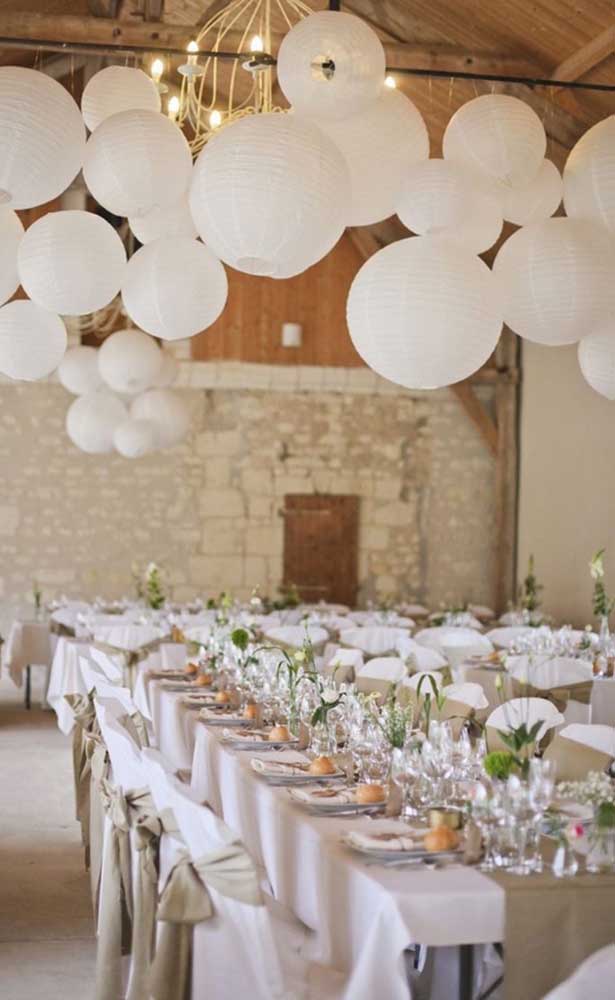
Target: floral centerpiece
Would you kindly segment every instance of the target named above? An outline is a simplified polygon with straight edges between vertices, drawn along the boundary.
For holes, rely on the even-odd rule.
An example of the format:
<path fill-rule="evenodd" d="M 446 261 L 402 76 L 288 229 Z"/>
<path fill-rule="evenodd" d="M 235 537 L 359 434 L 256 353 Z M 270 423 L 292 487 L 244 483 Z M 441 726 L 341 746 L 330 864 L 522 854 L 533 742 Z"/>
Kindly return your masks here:
<path fill-rule="evenodd" d="M 276 679 L 285 674 L 288 692 L 288 715 L 289 729 L 293 735 L 298 735 L 300 726 L 298 700 L 299 689 L 304 681 L 313 681 L 317 674 L 313 649 L 307 633 L 302 648 L 293 652 L 279 647 L 267 647 L 273 649 L 279 649 L 283 658 L 279 661 L 276 671 Z"/>
<path fill-rule="evenodd" d="M 604 555 L 606 549 L 600 549 L 593 557 L 589 564 L 591 578 L 594 582 L 593 591 L 593 614 L 600 619 L 600 636 L 602 645 L 609 641 L 609 618 L 615 606 L 615 599 L 607 595 L 605 584 Z"/>
<path fill-rule="evenodd" d="M 586 859 L 586 869 L 590 872 L 598 872 L 608 870 L 615 870 L 615 782 L 607 773 L 593 771 L 588 773 L 584 780 L 562 782 L 557 785 L 558 796 L 563 799 L 569 799 L 592 807 L 594 815 L 588 830 L 589 849 Z"/>
<path fill-rule="evenodd" d="M 519 604 L 522 609 L 528 613 L 530 624 L 539 620 L 540 616 L 536 614 L 540 610 L 541 601 L 540 594 L 543 589 L 543 585 L 538 582 L 535 572 L 534 555 L 530 554 L 528 562 L 528 566 L 527 573 L 520 587 L 519 594 Z"/>
<path fill-rule="evenodd" d="M 144 577 L 143 596 L 148 606 L 154 610 L 159 610 L 164 606 L 166 598 L 163 583 L 163 575 L 161 570 L 156 563 L 150 561 L 145 570 Z"/>
<path fill-rule="evenodd" d="M 403 749 L 413 729 L 414 719 L 414 706 L 410 702 L 403 704 L 397 699 L 397 686 L 392 684 L 389 689 L 382 709 L 378 708 L 375 697 L 369 700 L 368 705 L 372 717 L 389 745 L 393 749 Z"/>

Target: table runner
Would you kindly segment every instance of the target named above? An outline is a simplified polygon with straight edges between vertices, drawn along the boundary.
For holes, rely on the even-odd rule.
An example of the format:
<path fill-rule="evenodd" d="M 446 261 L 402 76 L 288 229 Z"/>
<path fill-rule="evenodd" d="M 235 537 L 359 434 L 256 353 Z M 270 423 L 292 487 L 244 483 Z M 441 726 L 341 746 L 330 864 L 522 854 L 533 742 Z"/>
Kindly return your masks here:
<path fill-rule="evenodd" d="M 505 1000 L 538 1000 L 571 975 L 575 968 L 591 954 L 615 939 L 615 874 L 580 874 L 571 878 L 557 878 L 549 870 L 557 845 L 554 841 L 543 841 L 543 854 L 546 870 L 541 874 L 521 877 L 503 872 L 488 875 L 506 893 L 504 953 L 505 960 L 504 991 Z"/>

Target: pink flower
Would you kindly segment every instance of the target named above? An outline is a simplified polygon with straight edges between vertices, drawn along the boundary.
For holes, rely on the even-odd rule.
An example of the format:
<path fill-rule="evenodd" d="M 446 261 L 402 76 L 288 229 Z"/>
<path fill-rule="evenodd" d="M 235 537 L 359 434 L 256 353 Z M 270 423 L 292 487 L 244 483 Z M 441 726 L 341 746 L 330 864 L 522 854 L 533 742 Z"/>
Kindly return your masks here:
<path fill-rule="evenodd" d="M 568 838 L 571 840 L 580 839 L 584 834 L 584 826 L 580 823 L 571 823 L 568 828 L 567 831 Z"/>

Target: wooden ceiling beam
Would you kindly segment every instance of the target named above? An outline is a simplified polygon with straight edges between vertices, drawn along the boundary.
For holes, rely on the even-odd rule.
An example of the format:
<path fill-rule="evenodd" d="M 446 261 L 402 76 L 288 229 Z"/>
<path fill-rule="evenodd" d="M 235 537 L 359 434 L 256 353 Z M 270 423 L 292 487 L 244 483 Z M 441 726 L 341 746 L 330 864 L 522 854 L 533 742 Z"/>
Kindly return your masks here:
<path fill-rule="evenodd" d="M 610 26 L 589 42 L 584 45 L 559 64 L 551 73 L 553 79 L 568 81 L 576 81 L 585 75 L 615 52 L 615 26 Z"/>

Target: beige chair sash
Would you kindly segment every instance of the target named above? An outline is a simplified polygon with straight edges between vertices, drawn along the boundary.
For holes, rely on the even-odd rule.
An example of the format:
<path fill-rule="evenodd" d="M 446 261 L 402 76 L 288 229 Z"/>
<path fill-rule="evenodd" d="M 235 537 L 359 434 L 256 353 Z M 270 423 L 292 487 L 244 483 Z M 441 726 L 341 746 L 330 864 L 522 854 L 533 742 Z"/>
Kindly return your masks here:
<path fill-rule="evenodd" d="M 91 785 L 89 829 L 90 833 L 90 880 L 93 909 L 95 922 L 98 922 L 98 901 L 102 861 L 104 829 L 104 811 L 100 789 L 100 785 L 103 779 L 107 780 L 109 769 L 109 760 L 106 747 L 100 737 L 89 740 L 88 751 L 90 763 L 90 781 Z"/>
<path fill-rule="evenodd" d="M 51 633 L 59 637 L 75 638 L 75 630 L 73 627 L 62 624 L 52 619 L 49 625 Z"/>
<path fill-rule="evenodd" d="M 134 669 L 138 664 L 146 659 L 153 652 L 157 651 L 163 643 L 167 643 L 171 641 L 171 637 L 167 635 L 153 640 L 141 646 L 134 650 L 129 650 L 103 642 L 93 642 L 88 644 L 93 648 L 112 657 L 121 658 L 131 692 L 134 687 Z"/>
<path fill-rule="evenodd" d="M 86 748 L 89 735 L 97 735 L 99 731 L 92 696 L 80 694 L 70 694 L 63 696 L 73 712 L 75 724 L 73 732 L 72 752 L 76 818 L 80 823 L 83 843 L 86 850 L 86 868 L 88 864 L 89 842 L 90 794 L 90 763 Z"/>
<path fill-rule="evenodd" d="M 590 771 L 605 771 L 613 761 L 613 757 L 607 753 L 561 736 L 557 733 L 552 742 L 545 752 L 544 757 L 554 761 L 556 765 L 556 776 L 558 781 L 572 781 L 583 780 Z"/>
<path fill-rule="evenodd" d="M 258 906 L 263 904 L 257 871 L 252 860 L 241 843 L 235 843 L 221 848 L 195 860 L 182 851 L 171 871 L 159 901 L 157 919 L 162 923 L 150 980 L 150 993 L 153 1000 L 190 1000 L 191 994 L 192 943 L 194 925 L 212 917 L 214 912 L 208 886 L 223 895 L 249 905 Z"/>
<path fill-rule="evenodd" d="M 588 705 L 590 704 L 593 684 L 591 680 L 545 690 L 536 688 L 529 684 L 523 684 L 515 678 L 511 678 L 512 698 L 529 697 L 538 697 L 551 701 L 560 712 L 564 711 L 569 700 L 573 700 Z"/>
<path fill-rule="evenodd" d="M 137 710 L 131 714 L 126 714 L 119 717 L 118 722 L 126 731 L 134 742 L 141 748 L 149 748 L 150 744 L 148 731 L 146 722 L 141 712 Z"/>

